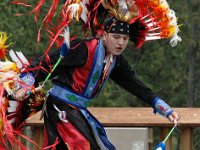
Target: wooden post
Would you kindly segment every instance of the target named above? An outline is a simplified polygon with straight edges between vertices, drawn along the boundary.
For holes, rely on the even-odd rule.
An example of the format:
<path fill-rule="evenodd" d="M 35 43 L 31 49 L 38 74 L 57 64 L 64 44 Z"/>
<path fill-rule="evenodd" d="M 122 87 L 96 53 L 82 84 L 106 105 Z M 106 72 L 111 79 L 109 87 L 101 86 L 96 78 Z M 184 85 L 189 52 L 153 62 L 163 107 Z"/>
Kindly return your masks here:
<path fill-rule="evenodd" d="M 151 128 L 148 128 L 148 143 L 149 149 L 152 149 L 153 144 L 152 146 L 153 142 L 153 128 L 149 127 Z"/>
<path fill-rule="evenodd" d="M 170 131 L 171 128 L 166 127 L 164 128 L 160 128 L 161 132 L 160 137 L 162 142 L 164 140 L 167 135 Z M 172 136 L 170 136 L 166 142 L 165 144 L 166 146 L 166 150 L 172 150 Z"/>
<path fill-rule="evenodd" d="M 192 150 L 193 146 L 193 141 L 192 143 L 193 139 L 193 128 L 189 127 L 184 127 L 182 128 L 181 129 L 181 130 L 180 143 L 181 141 L 180 146 L 180 150 Z"/>
<path fill-rule="evenodd" d="M 34 146 L 33 145 L 34 148 L 32 149 L 36 150 L 40 150 L 42 148 L 43 142 L 43 126 L 34 126 L 36 127 L 32 127 L 32 131 L 34 134 L 34 140 L 38 145 L 40 147 Z"/>

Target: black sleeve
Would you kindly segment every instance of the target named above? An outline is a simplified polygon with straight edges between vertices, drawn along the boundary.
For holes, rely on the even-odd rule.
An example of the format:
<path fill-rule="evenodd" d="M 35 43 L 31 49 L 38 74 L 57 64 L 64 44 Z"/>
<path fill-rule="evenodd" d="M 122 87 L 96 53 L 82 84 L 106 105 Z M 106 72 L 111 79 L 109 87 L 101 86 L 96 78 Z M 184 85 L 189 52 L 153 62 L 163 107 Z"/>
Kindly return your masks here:
<path fill-rule="evenodd" d="M 151 105 L 152 105 L 152 101 L 155 97 L 155 96 L 149 88 L 147 87 L 140 81 L 136 78 L 135 73 L 131 68 L 130 66 L 123 56 L 119 55 L 121 56 L 117 56 L 116 65 L 112 72 L 110 78 L 114 81 L 120 86 L 125 89 L 129 92 L 136 96 L 140 99 Z"/>
<path fill-rule="evenodd" d="M 84 65 L 86 63 L 88 51 L 87 52 L 87 47 L 85 43 L 79 39 L 76 39 L 70 42 L 71 49 L 70 47 L 70 49 L 67 53 L 65 57 L 64 57 L 56 68 L 51 75 L 49 79 L 51 79 L 58 75 L 68 68 L 76 67 L 80 67 Z M 30 67 L 31 68 L 32 68 L 39 67 L 33 71 L 31 71 L 35 74 L 36 78 L 36 85 L 40 82 L 45 80 L 50 71 L 50 66 L 53 66 L 58 60 L 60 56 L 60 49 L 57 49 L 57 50 L 50 52 L 48 56 L 50 57 L 48 58 L 43 58 L 41 62 L 39 61 L 33 61 L 33 62 Z M 48 60 L 50 60 L 49 63 L 48 62 L 47 64 Z"/>

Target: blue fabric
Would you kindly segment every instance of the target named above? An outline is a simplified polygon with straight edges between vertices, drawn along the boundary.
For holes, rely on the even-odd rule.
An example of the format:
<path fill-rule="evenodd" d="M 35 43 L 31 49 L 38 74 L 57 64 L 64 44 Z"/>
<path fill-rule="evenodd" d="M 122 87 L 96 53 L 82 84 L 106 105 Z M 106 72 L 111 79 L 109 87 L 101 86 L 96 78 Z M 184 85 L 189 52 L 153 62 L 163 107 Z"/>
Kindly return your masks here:
<path fill-rule="evenodd" d="M 115 146 L 111 143 L 110 142 L 108 138 L 105 130 L 104 129 L 104 128 L 100 122 L 86 109 L 82 109 L 80 110 L 83 115 L 90 125 L 93 131 L 95 137 L 98 144 L 102 150 L 116 150 Z"/>
<path fill-rule="evenodd" d="M 34 76 L 34 74 L 32 73 L 21 73 L 20 76 L 20 78 L 24 78 L 23 77 L 28 75 L 28 74 L 32 76 L 33 78 Z"/>
<path fill-rule="evenodd" d="M 83 96 L 73 92 L 74 91 L 70 91 L 68 88 L 60 86 L 61 85 L 57 85 L 53 84 L 55 85 L 50 89 L 49 94 L 52 96 L 56 97 L 60 100 L 67 103 L 72 105 L 76 107 L 85 109 L 87 108 L 89 103 L 92 100 L 90 99 L 89 99 Z"/>
<path fill-rule="evenodd" d="M 114 56 L 113 61 L 108 71 L 108 74 L 106 78 L 101 84 L 99 87 L 98 91 L 96 95 L 93 95 L 94 90 L 98 85 L 98 81 L 99 81 L 104 68 L 103 63 L 103 62 L 105 58 L 105 49 L 103 45 L 103 41 L 101 40 L 100 39 L 96 49 L 95 56 L 95 57 L 93 61 L 92 70 L 90 73 L 86 86 L 84 90 L 83 95 L 89 98 L 91 98 L 98 95 L 102 90 L 105 86 L 109 77 L 110 74 L 115 65 L 116 60 Z"/>
<path fill-rule="evenodd" d="M 164 101 L 158 97 L 156 97 L 153 101 L 153 103 L 154 113 L 158 113 L 163 116 L 166 117 L 167 117 L 173 113 L 173 111 L 171 107 Z"/>
<path fill-rule="evenodd" d="M 20 76 L 20 80 L 26 84 L 21 84 L 21 87 L 19 88 L 23 88 L 27 90 L 31 90 L 32 87 L 35 82 L 34 76 L 33 73 L 22 73 Z"/>
<path fill-rule="evenodd" d="M 69 49 L 65 43 L 63 43 L 61 49 L 60 53 L 60 57 L 64 57 L 67 53 Z"/>
<path fill-rule="evenodd" d="M 93 62 L 92 67 L 92 71 L 91 69 L 90 74 L 85 87 L 83 93 L 83 95 L 89 98 L 91 98 L 95 88 L 96 87 L 99 80 L 100 80 L 100 76 L 103 71 L 103 63 L 99 63 L 99 62 L 103 62 L 103 61 L 105 57 L 105 51 L 102 40 L 99 40 L 99 42 L 97 46 Z"/>
<path fill-rule="evenodd" d="M 157 145 L 156 146 L 154 150 L 166 150 L 166 147 L 164 142 L 162 142 Z"/>

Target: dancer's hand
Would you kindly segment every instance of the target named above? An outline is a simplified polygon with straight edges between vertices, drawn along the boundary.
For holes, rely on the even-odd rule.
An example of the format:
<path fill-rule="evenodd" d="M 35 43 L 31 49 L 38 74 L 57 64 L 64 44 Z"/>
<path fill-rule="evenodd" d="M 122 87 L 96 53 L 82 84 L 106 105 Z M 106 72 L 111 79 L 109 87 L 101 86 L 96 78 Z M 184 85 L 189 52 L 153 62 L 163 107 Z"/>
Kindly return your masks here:
<path fill-rule="evenodd" d="M 17 90 L 15 94 L 15 99 L 18 100 L 22 101 L 28 97 L 29 96 L 31 95 L 29 94 L 30 92 L 22 88 L 18 90 Z"/>
<path fill-rule="evenodd" d="M 172 122 L 177 123 L 178 121 L 179 119 L 180 121 L 180 114 L 179 116 L 178 112 L 174 111 L 173 113 L 172 111 L 172 114 L 168 116 L 168 119 Z"/>

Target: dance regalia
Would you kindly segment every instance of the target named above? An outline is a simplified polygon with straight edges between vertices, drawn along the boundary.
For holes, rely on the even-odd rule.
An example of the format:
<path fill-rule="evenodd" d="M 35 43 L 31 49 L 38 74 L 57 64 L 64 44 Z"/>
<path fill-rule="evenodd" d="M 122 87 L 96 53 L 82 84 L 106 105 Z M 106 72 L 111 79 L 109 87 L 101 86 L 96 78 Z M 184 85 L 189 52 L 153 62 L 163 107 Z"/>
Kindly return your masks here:
<path fill-rule="evenodd" d="M 118 84 L 143 100 L 151 104 L 151 102 L 155 97 L 152 92 L 139 81 L 135 77 L 134 72 L 130 70 L 130 67 L 122 56 L 110 56 L 105 50 L 101 39 L 90 39 L 82 40 L 76 39 L 71 42 L 71 48 L 53 73 L 52 76 L 54 86 L 50 89 L 48 98 L 47 99 L 47 107 L 44 118 L 46 130 L 46 135 L 48 135 L 45 139 L 47 140 L 44 146 L 53 145 L 57 138 L 61 136 L 63 141 L 56 145 L 58 149 L 62 147 L 63 142 L 71 149 L 80 148 L 85 149 L 100 149 L 115 149 L 113 145 L 108 140 L 105 132 L 102 126 L 87 109 L 87 107 L 92 98 L 96 96 L 103 88 L 109 76 Z M 39 72 L 35 71 L 36 77 L 36 83 L 45 79 L 46 71 L 38 70 Z M 58 59 L 60 50 L 57 50 L 49 54 L 51 61 Z M 42 65 L 46 70 L 49 70 L 48 66 L 43 60 Z M 33 67 L 39 65 L 33 63 Z M 106 76 L 104 70 L 108 70 Z M 78 58 L 77 54 L 82 54 Z M 118 77 L 118 73 L 120 73 L 121 77 Z M 71 139 L 70 137 L 76 137 L 75 139 Z M 70 133 L 72 129 L 74 132 Z M 52 124 L 53 121 L 56 124 Z"/>
<path fill-rule="evenodd" d="M 52 73 L 52 64 L 57 64 L 55 60 L 59 59 L 60 54 L 59 50 L 49 54 L 53 44 L 56 43 L 60 48 L 63 43 L 59 38 L 66 26 L 72 26 L 74 17 L 76 21 L 82 20 L 85 31 L 90 30 L 94 36 L 103 30 L 104 21 L 108 18 L 113 16 L 119 20 L 130 24 L 130 38 L 135 44 L 137 48 L 141 47 L 145 41 L 167 38 L 171 38 L 170 42 L 172 46 L 176 46 L 177 42 L 182 40 L 177 34 L 179 30 L 176 17 L 174 13 L 169 7 L 168 3 L 164 0 L 88 0 L 66 0 L 55 25 L 52 20 L 59 4 L 59 0 L 52 0 L 52 3 L 46 16 L 43 18 L 42 25 L 39 29 L 38 36 L 38 41 L 42 27 L 50 34 L 50 43 L 45 52 L 46 59 L 37 64 L 31 64 L 32 67 L 40 66 L 38 72 L 36 70 L 32 71 L 36 77 L 35 87 L 40 82 L 45 80 L 46 76 L 50 73 L 54 86 L 49 92 L 44 119 L 46 131 L 45 136 L 48 135 L 45 142 L 45 146 L 51 145 L 60 140 L 59 144 L 55 147 L 59 149 L 66 149 L 66 145 L 71 149 L 95 149 L 116 149 L 108 140 L 102 126 L 87 110 L 87 106 L 91 99 L 98 94 L 104 86 L 109 76 L 117 83 L 128 91 L 135 95 L 139 98 L 152 105 L 152 101 L 155 97 L 150 90 L 142 83 L 135 78 L 134 72 L 130 70 L 130 67 L 122 56 L 113 56 L 105 52 L 104 47 L 101 40 L 82 40 L 84 41 L 75 40 L 70 43 L 71 47 L 66 56 L 62 60 L 56 69 Z M 45 0 L 39 0 L 35 7 L 31 12 L 36 14 L 35 19 L 37 21 L 43 5 L 45 5 Z M 20 2 L 15 1 L 12 3 L 27 6 L 31 6 Z"/>
<path fill-rule="evenodd" d="M 28 83 L 23 80 L 29 76 L 20 77 L 22 69 L 25 69 L 22 64 L 23 62 L 25 66 L 25 61 L 27 62 L 24 56 L 21 52 L 16 52 L 18 55 L 12 55 L 15 53 L 13 50 L 7 50 L 8 45 L 6 45 L 7 36 L 5 32 L 0 32 L 0 150 L 8 150 L 14 148 L 14 149 L 21 148 L 22 150 L 26 150 L 22 143 L 18 140 L 17 135 L 27 139 L 35 144 L 30 138 L 24 136 L 21 132 L 26 119 L 40 110 L 44 101 L 45 97 L 43 91 L 38 91 L 21 101 L 15 99 L 15 95 L 16 91 L 23 87 L 24 89 L 28 90 Z M 6 56 L 7 51 L 13 59 L 18 57 L 16 56 L 20 55 L 21 62 L 9 61 Z"/>

